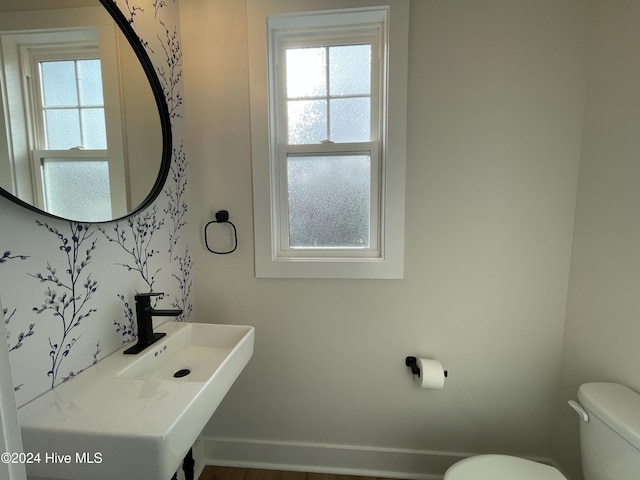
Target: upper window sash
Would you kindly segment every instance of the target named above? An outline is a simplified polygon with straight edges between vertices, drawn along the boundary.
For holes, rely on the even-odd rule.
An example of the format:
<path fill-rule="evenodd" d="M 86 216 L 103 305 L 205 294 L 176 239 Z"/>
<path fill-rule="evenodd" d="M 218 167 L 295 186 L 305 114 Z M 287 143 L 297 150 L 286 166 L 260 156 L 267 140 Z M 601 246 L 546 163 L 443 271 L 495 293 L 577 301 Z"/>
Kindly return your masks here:
<path fill-rule="evenodd" d="M 386 83 L 385 75 L 386 55 L 385 49 L 386 35 L 385 21 L 386 7 L 374 11 L 368 11 L 368 16 L 373 23 L 352 25 L 353 19 L 349 13 L 329 14 L 323 13 L 310 16 L 317 22 L 304 28 L 289 28 L 293 18 L 289 16 L 269 18 L 269 38 L 271 47 L 269 51 L 269 81 L 271 92 L 272 116 L 276 131 L 271 133 L 276 136 L 272 141 L 275 146 L 288 145 L 287 102 L 286 50 L 296 48 L 331 47 L 358 45 L 371 45 L 370 71 L 370 136 L 363 141 L 382 141 L 381 135 L 384 131 L 384 117 L 385 107 L 382 92 Z M 326 25 L 329 18 L 342 21 L 343 25 L 332 24 L 330 28 Z M 327 99 L 349 98 L 345 96 L 333 97 L 329 91 Z M 350 9 L 346 12 L 358 11 L 361 9 Z M 306 16 L 304 23 L 311 23 Z M 329 137 L 320 140 L 333 140 Z M 313 28 L 310 32 L 307 28 Z"/>
<path fill-rule="evenodd" d="M 280 50 L 283 55 L 288 51 L 292 53 L 298 50 L 303 51 L 307 48 L 323 54 L 325 78 L 322 92 L 290 92 L 295 86 L 290 83 L 287 68 L 292 66 L 287 64 L 286 60 L 282 60 L 278 66 L 278 76 L 275 80 L 274 91 L 274 107 L 277 120 L 277 144 L 282 145 L 311 144 L 329 141 L 336 143 L 341 143 L 361 141 L 379 141 L 382 128 L 381 115 L 383 98 L 380 94 L 380 67 L 378 59 L 374 51 L 376 47 L 374 39 L 366 42 L 355 42 L 351 39 L 346 38 L 342 41 L 331 46 L 328 42 L 316 43 L 309 46 L 302 46 L 298 44 L 285 46 Z M 369 63 L 368 89 L 360 91 L 355 90 L 349 93 L 333 90 L 337 72 L 331 72 L 331 67 L 335 65 L 333 57 L 340 48 L 358 47 L 367 46 L 371 49 Z M 326 118 L 325 132 L 312 141 L 303 139 L 292 139 L 290 135 L 290 107 L 306 102 L 324 103 Z M 344 131 L 334 130 L 333 125 L 334 115 L 333 106 L 340 102 L 350 102 L 363 101 L 369 121 L 366 127 L 368 131 L 361 136 L 355 137 L 345 137 Z"/>
<path fill-rule="evenodd" d="M 53 46 L 26 46 L 21 48 L 21 54 L 24 60 L 24 64 L 29 70 L 29 74 L 33 80 L 30 93 L 35 117 L 35 149 L 41 149 L 52 148 L 47 146 L 47 140 L 44 102 L 42 89 L 44 88 L 41 69 L 41 64 L 48 62 L 65 61 L 94 60 L 100 60 L 100 52 L 98 46 L 93 43 L 83 43 L 75 42 L 71 44 L 60 43 Z M 104 109 L 104 98 L 98 107 Z"/>

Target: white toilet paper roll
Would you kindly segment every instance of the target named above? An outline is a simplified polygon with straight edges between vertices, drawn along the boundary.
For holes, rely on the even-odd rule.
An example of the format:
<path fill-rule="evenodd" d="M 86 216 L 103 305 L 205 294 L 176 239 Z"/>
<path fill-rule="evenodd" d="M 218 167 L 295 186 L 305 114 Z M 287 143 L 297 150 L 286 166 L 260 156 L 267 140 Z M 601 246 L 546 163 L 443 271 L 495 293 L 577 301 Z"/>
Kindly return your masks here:
<path fill-rule="evenodd" d="M 434 389 L 442 389 L 445 381 L 446 373 L 442 365 L 439 361 L 431 359 L 417 358 L 417 364 L 420 369 L 420 376 L 415 376 L 415 380 L 421 388 Z"/>

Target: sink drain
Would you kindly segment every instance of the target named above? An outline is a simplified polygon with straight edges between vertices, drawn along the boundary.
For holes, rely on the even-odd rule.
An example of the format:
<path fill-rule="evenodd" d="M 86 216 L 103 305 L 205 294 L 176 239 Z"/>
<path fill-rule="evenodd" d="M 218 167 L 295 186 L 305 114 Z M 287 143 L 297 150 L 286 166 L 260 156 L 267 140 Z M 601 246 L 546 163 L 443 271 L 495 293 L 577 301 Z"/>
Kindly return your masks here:
<path fill-rule="evenodd" d="M 188 369 L 181 369 L 177 371 L 176 371 L 173 376 L 176 378 L 179 378 L 184 377 L 190 374 L 192 370 Z"/>

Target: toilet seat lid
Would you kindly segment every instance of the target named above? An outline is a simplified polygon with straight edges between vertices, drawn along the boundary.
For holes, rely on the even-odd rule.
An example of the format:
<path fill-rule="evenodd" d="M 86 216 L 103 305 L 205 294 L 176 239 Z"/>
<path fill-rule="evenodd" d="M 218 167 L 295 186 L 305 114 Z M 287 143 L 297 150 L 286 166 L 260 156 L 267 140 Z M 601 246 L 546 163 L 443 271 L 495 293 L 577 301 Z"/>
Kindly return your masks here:
<path fill-rule="evenodd" d="M 536 462 L 516 457 L 505 455 L 492 455 L 480 455 L 468 458 L 458 462 L 449 468 L 445 474 L 444 480 L 567 480 L 556 468 Z"/>

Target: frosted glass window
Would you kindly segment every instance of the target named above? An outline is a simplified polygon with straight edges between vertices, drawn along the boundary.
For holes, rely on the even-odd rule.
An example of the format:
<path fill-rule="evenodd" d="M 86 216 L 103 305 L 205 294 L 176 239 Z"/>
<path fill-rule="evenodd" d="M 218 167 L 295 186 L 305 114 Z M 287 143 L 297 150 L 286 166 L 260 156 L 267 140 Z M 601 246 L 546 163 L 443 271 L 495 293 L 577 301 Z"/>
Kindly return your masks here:
<path fill-rule="evenodd" d="M 331 47 L 329 50 L 330 58 L 330 87 L 332 95 L 369 95 L 371 92 L 371 45 L 367 44 L 363 45 L 352 45 Z"/>
<path fill-rule="evenodd" d="M 82 144 L 85 149 L 107 149 L 106 128 L 105 121 L 104 110 L 99 108 L 89 108 L 81 110 L 82 137 L 84 140 Z"/>
<path fill-rule="evenodd" d="M 331 117 L 330 136 L 334 142 L 359 142 L 368 141 L 370 136 L 371 115 L 370 114 L 370 100 L 367 96 L 363 98 L 355 98 L 335 99 L 330 101 L 330 112 Z"/>
<path fill-rule="evenodd" d="M 328 118 L 325 100 L 294 100 L 287 103 L 289 123 L 288 134 L 288 143 L 292 145 L 309 144 L 315 144 L 327 139 L 327 126 Z"/>
<path fill-rule="evenodd" d="M 53 62 L 41 62 L 41 71 L 43 98 L 43 106 L 46 108 L 61 107 L 72 107 L 78 105 L 78 90 L 75 66 L 75 61 L 57 61 Z"/>
<path fill-rule="evenodd" d="M 313 156 L 290 155 L 287 159 L 288 198 L 289 208 L 289 248 L 366 248 L 370 247 L 371 159 L 368 153 L 360 154 Z"/>
<path fill-rule="evenodd" d="M 295 48 L 286 49 L 287 138 L 290 145 L 314 144 L 326 140 L 337 142 L 366 142 L 371 140 L 371 44 Z"/>
<path fill-rule="evenodd" d="M 90 219 L 94 221 L 110 220 L 112 217 L 108 165 L 107 159 L 85 158 L 44 158 L 42 162 L 42 173 L 46 210 L 51 213 L 66 218 L 71 218 L 79 220 Z"/>
<path fill-rule="evenodd" d="M 47 141 L 47 148 L 54 150 L 66 150 L 78 146 L 82 144 L 82 138 L 80 126 L 80 118 L 76 110 L 57 109 L 45 110 L 45 130 Z"/>
<path fill-rule="evenodd" d="M 94 105 L 99 106 L 103 104 L 103 91 L 101 69 L 101 64 L 99 59 L 90 59 L 86 60 L 81 60 L 77 62 L 78 76 L 78 84 L 80 101 L 80 105 Z"/>
<path fill-rule="evenodd" d="M 45 142 L 44 148 L 56 150 L 63 150 L 79 147 L 87 149 L 107 149 L 101 69 L 100 59 L 70 60 L 41 61 L 40 66 Z"/>
<path fill-rule="evenodd" d="M 287 73 L 287 97 L 292 98 L 325 96 L 327 90 L 326 81 L 326 48 L 322 47 L 317 47 L 313 48 L 302 48 L 288 49 L 286 53 Z"/>

